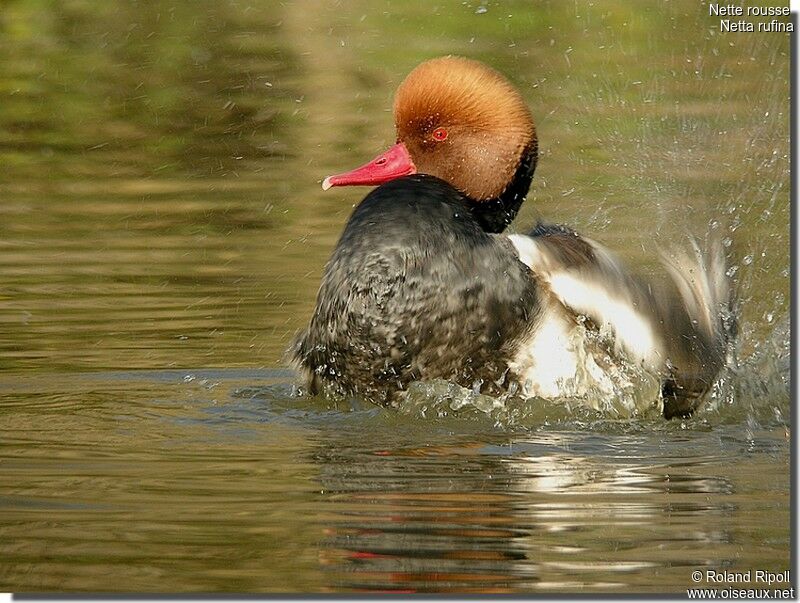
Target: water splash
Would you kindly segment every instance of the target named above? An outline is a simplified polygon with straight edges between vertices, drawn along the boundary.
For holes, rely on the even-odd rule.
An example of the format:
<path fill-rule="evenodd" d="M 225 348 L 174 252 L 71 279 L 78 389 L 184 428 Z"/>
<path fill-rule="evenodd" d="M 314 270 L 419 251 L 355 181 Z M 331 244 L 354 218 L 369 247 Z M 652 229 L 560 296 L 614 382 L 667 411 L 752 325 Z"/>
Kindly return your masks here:
<path fill-rule="evenodd" d="M 523 426 L 531 428 L 552 426 L 584 428 L 588 425 L 608 427 L 620 422 L 626 423 L 637 422 L 642 426 L 665 423 L 661 415 L 660 383 L 658 379 L 630 363 L 609 361 L 603 368 L 615 385 L 612 392 L 597 390 L 584 397 L 549 400 L 538 398 L 521 398 L 515 388 L 501 396 L 495 397 L 480 393 L 479 388 L 466 388 L 441 379 L 412 384 L 399 408 L 399 413 L 427 420 L 491 421 L 495 427 L 506 428 Z M 723 369 L 710 390 L 701 401 L 693 418 L 672 424 L 678 428 L 707 429 L 710 424 L 750 421 L 759 426 L 788 425 L 791 337 L 788 313 L 777 322 L 769 337 L 757 346 L 757 351 L 739 361 L 740 350 L 732 350 Z"/>

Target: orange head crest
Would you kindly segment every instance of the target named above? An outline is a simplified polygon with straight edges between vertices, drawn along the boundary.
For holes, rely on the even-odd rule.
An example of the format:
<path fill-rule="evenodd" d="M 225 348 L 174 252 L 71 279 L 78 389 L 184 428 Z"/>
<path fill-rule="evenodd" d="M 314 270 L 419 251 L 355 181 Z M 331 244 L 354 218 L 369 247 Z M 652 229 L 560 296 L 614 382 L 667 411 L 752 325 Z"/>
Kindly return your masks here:
<path fill-rule="evenodd" d="M 388 151 L 362 167 L 347 173 L 326 178 L 323 187 L 359 184 L 378 184 L 410 173 L 426 173 L 441 178 L 475 201 L 497 198 L 509 185 L 514 177 L 526 151 L 536 153 L 536 134 L 531 114 L 520 93 L 499 73 L 479 62 L 463 58 L 449 56 L 429 60 L 416 67 L 399 86 L 395 97 L 394 110 L 397 144 Z"/>

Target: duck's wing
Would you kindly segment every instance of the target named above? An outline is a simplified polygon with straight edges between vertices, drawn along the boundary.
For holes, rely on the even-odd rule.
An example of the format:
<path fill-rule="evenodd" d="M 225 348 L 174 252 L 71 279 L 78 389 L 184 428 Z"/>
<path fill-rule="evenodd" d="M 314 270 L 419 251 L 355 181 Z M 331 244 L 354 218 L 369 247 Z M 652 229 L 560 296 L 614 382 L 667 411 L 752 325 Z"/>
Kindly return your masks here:
<path fill-rule="evenodd" d="M 729 359 L 738 330 L 736 303 L 732 284 L 728 271 L 728 263 L 721 239 L 711 237 L 703 248 L 696 239 L 690 237 L 684 245 L 660 254 L 668 276 L 661 285 L 666 300 L 674 300 L 669 303 L 663 303 L 661 312 L 667 337 L 670 377 L 664 384 L 665 400 L 672 398 L 678 415 L 688 414 L 681 410 L 681 400 L 702 394 L 707 391 Z M 673 322 L 681 328 L 674 330 L 669 328 Z M 670 409 L 665 404 L 665 414 Z"/>
<path fill-rule="evenodd" d="M 694 397 L 708 388 L 723 364 L 729 332 L 724 327 L 721 308 L 730 304 L 729 285 L 725 276 L 724 255 L 719 251 L 704 254 L 695 242 L 690 253 L 678 253 L 665 258 L 668 277 L 654 282 L 631 272 L 620 258 L 603 246 L 563 226 L 540 224 L 527 235 L 507 235 L 519 257 L 543 283 L 568 312 L 588 318 L 600 331 L 608 336 L 616 351 L 643 368 L 661 374 L 665 384 L 665 395 L 675 398 L 679 396 Z"/>
<path fill-rule="evenodd" d="M 573 314 L 586 317 L 602 332 L 611 337 L 618 352 L 623 351 L 630 360 L 651 370 L 660 370 L 664 363 L 664 346 L 660 332 L 658 316 L 654 314 L 652 306 L 653 297 L 650 284 L 632 275 L 620 259 L 603 246 L 563 226 L 540 224 L 527 235 L 508 235 L 509 239 L 516 249 L 520 260 L 530 268 L 563 306 Z"/>

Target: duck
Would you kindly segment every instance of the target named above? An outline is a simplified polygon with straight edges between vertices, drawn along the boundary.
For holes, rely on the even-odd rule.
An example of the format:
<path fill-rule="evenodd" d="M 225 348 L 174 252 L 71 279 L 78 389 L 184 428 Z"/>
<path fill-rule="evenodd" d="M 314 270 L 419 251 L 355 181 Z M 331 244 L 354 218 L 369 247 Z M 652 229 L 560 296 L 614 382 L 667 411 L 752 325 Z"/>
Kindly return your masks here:
<path fill-rule="evenodd" d="M 454 55 L 426 60 L 411 71 L 396 90 L 393 111 L 397 143 L 361 167 L 324 178 L 321 187 L 375 186 L 353 211 L 325 267 L 312 318 L 290 348 L 291 359 L 309 393 L 355 396 L 386 406 L 399 406 L 412 383 L 440 379 L 492 396 L 512 394 L 525 399 L 592 399 L 618 391 L 620 367 L 630 367 L 652 377 L 658 385 L 655 402 L 666 418 L 691 416 L 723 367 L 733 330 L 730 323 L 732 298 L 723 248 L 718 244 L 704 249 L 693 239 L 687 249 L 664 256 L 664 278 L 651 279 L 633 272 L 612 250 L 564 225 L 539 222 L 523 234 L 505 234 L 528 194 L 538 159 L 538 138 L 532 114 L 519 90 L 503 75 L 481 62 Z"/>

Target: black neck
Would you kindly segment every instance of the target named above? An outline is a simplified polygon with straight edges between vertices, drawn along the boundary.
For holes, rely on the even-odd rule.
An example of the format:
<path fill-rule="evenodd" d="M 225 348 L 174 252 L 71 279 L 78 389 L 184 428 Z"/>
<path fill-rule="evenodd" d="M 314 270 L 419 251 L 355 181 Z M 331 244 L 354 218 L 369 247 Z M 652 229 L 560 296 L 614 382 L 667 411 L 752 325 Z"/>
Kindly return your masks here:
<path fill-rule="evenodd" d="M 538 152 L 537 140 L 533 140 L 529 146 L 523 151 L 519 165 L 511 181 L 504 191 L 497 197 L 491 199 L 478 201 L 471 200 L 470 207 L 476 220 L 485 231 L 491 233 L 498 233 L 503 231 L 514 219 L 529 190 L 537 162 Z"/>

